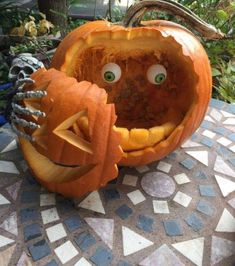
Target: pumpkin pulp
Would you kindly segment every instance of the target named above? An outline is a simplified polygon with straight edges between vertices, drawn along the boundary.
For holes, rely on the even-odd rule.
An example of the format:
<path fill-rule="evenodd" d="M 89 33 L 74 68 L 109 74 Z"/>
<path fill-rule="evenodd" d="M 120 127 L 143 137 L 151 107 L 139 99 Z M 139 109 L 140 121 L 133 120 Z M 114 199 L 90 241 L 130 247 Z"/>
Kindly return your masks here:
<path fill-rule="evenodd" d="M 124 36 L 121 40 L 122 45 L 120 47 L 120 37 L 116 39 L 114 32 L 107 41 L 105 37 L 96 38 L 91 34 L 88 39 L 84 40 L 77 44 L 81 50 L 78 56 L 70 62 L 75 65 L 74 73 L 67 73 L 75 77 L 78 81 L 87 80 L 105 89 L 108 95 L 108 103 L 114 103 L 117 116 L 117 120 L 114 129 L 121 134 L 121 146 L 124 152 L 136 151 L 151 147 L 166 139 L 183 120 L 197 98 L 194 89 L 197 82 L 197 76 L 193 71 L 191 62 L 183 53 L 180 45 L 173 40 L 170 43 L 169 38 L 164 38 L 159 32 L 149 31 L 148 37 L 143 40 L 133 33 L 124 31 Z M 155 64 L 161 64 L 167 69 L 167 79 L 161 84 L 151 84 L 147 77 L 148 68 Z M 102 76 L 101 70 L 104 65 L 111 62 L 117 64 L 121 69 L 121 77 L 117 82 L 111 83 L 107 83 Z M 78 121 L 79 127 L 86 131 L 86 126 L 84 121 Z"/>

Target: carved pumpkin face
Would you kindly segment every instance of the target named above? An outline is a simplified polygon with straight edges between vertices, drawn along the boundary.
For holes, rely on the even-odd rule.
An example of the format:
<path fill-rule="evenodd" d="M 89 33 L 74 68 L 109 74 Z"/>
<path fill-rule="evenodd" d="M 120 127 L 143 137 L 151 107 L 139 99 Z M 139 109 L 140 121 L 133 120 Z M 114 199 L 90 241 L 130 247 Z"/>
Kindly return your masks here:
<path fill-rule="evenodd" d="M 122 152 L 119 146 L 120 142 L 119 134 L 112 129 L 116 119 L 114 104 L 107 104 L 107 96 L 105 91 L 96 85 L 89 82 L 85 81 L 79 83 L 73 78 L 66 77 L 64 73 L 52 69 L 48 71 L 42 69 L 31 75 L 36 83 L 30 89 L 39 90 L 46 90 L 47 95 L 41 99 L 27 100 L 24 101 L 26 106 L 32 109 L 36 108 L 45 112 L 46 116 L 37 120 L 41 127 L 30 134 L 34 137 L 35 141 L 31 143 L 26 140 L 20 139 L 23 152 L 36 178 L 49 189 L 67 196 L 79 197 L 89 191 L 95 190 L 117 176 L 118 171 L 116 163 L 122 158 Z"/>
<path fill-rule="evenodd" d="M 136 165 L 145 164 L 162 158 L 181 145 L 199 126 L 204 116 L 211 94 L 211 72 L 209 62 L 206 54 L 200 43 L 193 34 L 184 28 L 172 22 L 162 21 L 146 22 L 145 27 L 127 28 L 111 24 L 105 21 L 96 21 L 88 23 L 69 34 L 63 41 L 58 48 L 52 62 L 52 67 L 65 72 L 68 76 L 75 77 L 78 81 L 87 80 L 105 89 L 108 95 L 108 103 L 114 103 L 117 116 L 116 131 L 120 133 L 121 139 L 121 144 L 124 154 L 119 164 L 128 165 Z M 83 131 L 87 129 L 84 125 Z"/>

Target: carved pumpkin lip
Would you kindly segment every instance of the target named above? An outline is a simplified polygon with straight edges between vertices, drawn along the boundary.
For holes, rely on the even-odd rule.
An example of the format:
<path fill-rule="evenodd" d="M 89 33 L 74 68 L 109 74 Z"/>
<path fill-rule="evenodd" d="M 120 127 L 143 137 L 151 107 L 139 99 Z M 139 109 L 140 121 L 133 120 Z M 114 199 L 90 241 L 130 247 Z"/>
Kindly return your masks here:
<path fill-rule="evenodd" d="M 25 156 L 27 156 L 27 160 L 33 170 L 35 175 L 40 179 L 47 182 L 63 183 L 72 181 L 76 180 L 90 172 L 97 165 L 93 164 L 89 164 L 84 166 L 80 166 L 74 165 L 76 166 L 58 164 L 53 162 L 49 159 L 41 154 L 35 149 L 31 143 L 24 139 L 20 139 L 21 144 L 24 151 Z"/>

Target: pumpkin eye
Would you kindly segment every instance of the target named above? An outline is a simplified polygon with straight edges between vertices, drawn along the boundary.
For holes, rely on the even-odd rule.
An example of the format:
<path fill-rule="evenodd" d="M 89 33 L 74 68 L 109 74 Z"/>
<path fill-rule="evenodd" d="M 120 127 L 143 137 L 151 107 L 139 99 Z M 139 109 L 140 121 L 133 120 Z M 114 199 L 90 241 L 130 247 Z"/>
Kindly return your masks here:
<path fill-rule="evenodd" d="M 104 80 L 105 81 L 109 83 L 113 83 L 118 81 L 120 79 L 121 75 L 121 70 L 120 66 L 114 63 L 109 63 L 105 65 L 104 65 L 102 69 L 102 76 Z"/>
<path fill-rule="evenodd" d="M 164 66 L 159 64 L 154 64 L 148 68 L 147 75 L 148 80 L 150 83 L 159 85 L 163 83 L 165 80 L 167 76 L 167 74 L 166 70 Z"/>

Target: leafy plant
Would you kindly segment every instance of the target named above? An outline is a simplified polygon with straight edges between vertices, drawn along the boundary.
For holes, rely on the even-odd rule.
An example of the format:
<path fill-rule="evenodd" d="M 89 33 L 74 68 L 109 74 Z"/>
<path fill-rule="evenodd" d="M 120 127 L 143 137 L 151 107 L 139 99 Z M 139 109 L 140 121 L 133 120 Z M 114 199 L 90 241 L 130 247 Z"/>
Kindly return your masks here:
<path fill-rule="evenodd" d="M 222 60 L 220 60 L 217 66 L 218 67 L 211 69 L 213 70 L 212 74 L 214 78 L 214 82 L 213 86 L 216 91 L 219 92 L 215 95 L 215 97 L 220 99 L 231 103 L 235 103 L 235 64 L 234 64 L 230 61 L 227 63 Z"/>

